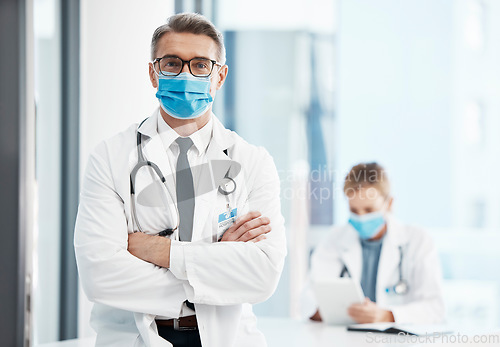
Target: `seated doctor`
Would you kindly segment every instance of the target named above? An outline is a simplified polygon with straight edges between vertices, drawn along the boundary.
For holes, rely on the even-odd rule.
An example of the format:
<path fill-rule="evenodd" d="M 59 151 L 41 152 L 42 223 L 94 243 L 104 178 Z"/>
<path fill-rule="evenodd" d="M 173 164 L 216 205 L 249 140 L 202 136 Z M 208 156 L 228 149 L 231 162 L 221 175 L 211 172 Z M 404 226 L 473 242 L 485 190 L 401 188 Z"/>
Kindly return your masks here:
<path fill-rule="evenodd" d="M 275 290 L 283 267 L 286 250 L 284 222 L 280 209 L 280 183 L 273 160 L 265 149 L 250 144 L 224 126 L 212 112 L 212 104 L 217 92 L 223 85 L 228 72 L 222 35 L 205 17 L 197 14 L 185 13 L 170 17 L 167 23 L 157 28 L 152 37 L 149 77 L 160 106 L 148 118 L 138 113 L 138 123 L 99 144 L 90 156 L 82 186 L 74 241 L 80 280 L 87 296 L 94 304 L 90 323 L 97 333 L 96 346 L 173 346 L 177 347 L 266 346 L 264 336 L 257 328 L 251 304 L 266 300 Z"/>
<path fill-rule="evenodd" d="M 349 203 L 350 217 L 348 224 L 334 229 L 324 242 L 319 244 L 312 255 L 310 280 L 317 278 L 349 276 L 360 282 L 365 298 L 365 302 L 351 305 L 348 309 L 348 314 L 358 323 L 388 322 L 429 324 L 442 322 L 444 315 L 444 306 L 442 297 L 440 265 L 437 253 L 430 236 L 421 228 L 402 224 L 392 216 L 393 199 L 388 178 L 384 168 L 376 163 L 362 163 L 353 167 L 345 178 L 344 191 Z M 310 290 L 307 300 L 310 319 L 318 321 L 323 320 Z"/>

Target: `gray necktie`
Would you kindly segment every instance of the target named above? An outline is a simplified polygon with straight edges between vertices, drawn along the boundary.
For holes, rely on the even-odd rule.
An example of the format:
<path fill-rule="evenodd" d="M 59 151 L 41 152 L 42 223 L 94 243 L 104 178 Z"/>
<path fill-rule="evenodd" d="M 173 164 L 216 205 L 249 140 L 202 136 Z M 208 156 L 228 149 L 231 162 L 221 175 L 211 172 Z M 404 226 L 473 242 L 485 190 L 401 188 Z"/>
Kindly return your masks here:
<path fill-rule="evenodd" d="M 177 206 L 180 218 L 179 227 L 179 237 L 181 241 L 191 241 L 192 235 L 195 200 L 193 180 L 192 172 L 188 161 L 187 154 L 188 150 L 193 144 L 192 140 L 188 137 L 184 138 L 180 137 L 175 140 L 179 146 L 180 151 L 177 162 L 176 177 L 176 184 Z"/>

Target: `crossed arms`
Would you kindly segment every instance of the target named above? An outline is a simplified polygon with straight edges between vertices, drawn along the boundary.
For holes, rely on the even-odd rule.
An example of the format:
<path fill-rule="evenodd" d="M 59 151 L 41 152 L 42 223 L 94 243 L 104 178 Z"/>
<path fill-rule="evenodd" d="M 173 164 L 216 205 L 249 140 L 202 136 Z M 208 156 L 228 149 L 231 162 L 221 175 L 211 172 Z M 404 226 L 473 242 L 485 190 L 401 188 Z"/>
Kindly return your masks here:
<path fill-rule="evenodd" d="M 279 191 L 279 181 L 272 159 L 265 151 L 259 172 L 274 172 L 261 179 L 249 189 L 249 207 L 260 206 L 260 212 L 252 212 L 241 217 L 225 234 L 221 243 L 183 243 L 165 238 L 138 233 L 129 234 L 124 201 L 129 196 L 126 184 L 119 185 L 113 172 L 123 172 L 128 162 L 122 163 L 122 167 L 111 167 L 109 149 L 104 142 L 98 147 L 89 160 L 82 187 L 80 204 L 75 231 L 75 250 L 79 272 L 83 289 L 91 301 L 125 310 L 172 317 L 176 317 L 182 304 L 186 299 L 192 302 L 213 305 L 228 305 L 260 302 L 268 298 L 274 291 L 280 276 L 286 252 L 283 217 L 280 210 Z"/>

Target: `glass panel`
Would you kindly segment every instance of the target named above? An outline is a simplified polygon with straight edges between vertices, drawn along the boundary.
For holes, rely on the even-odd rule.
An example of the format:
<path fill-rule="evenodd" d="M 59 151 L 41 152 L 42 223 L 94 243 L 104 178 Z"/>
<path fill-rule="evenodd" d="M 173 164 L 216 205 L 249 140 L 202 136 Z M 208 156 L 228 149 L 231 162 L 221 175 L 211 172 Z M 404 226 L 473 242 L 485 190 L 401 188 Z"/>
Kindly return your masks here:
<path fill-rule="evenodd" d="M 61 129 L 60 98 L 60 16 L 58 0 L 34 0 L 35 56 L 35 87 L 36 109 L 36 169 L 38 200 L 38 219 L 36 225 L 34 239 L 34 266 L 33 325 L 33 341 L 35 345 L 59 340 L 60 231 L 60 180 L 61 140 L 60 133 Z"/>

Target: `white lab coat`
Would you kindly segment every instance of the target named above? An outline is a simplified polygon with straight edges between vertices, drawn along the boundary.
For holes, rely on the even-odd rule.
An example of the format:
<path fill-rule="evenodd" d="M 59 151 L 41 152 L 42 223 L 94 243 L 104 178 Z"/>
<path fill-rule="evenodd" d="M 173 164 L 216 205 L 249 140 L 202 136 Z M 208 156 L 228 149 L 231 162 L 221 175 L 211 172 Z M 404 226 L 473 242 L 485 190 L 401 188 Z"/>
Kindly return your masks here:
<path fill-rule="evenodd" d="M 396 323 L 412 323 L 429 324 L 442 322 L 444 317 L 444 307 L 442 295 L 440 264 L 436 250 L 429 235 L 422 229 L 415 227 L 403 225 L 390 216 L 387 220 L 388 229 L 383 241 L 379 262 L 376 289 L 376 295 L 377 305 L 392 312 Z M 353 279 L 360 282 L 362 271 L 362 249 L 358 234 L 351 224 L 340 227 L 336 227 L 328 236 L 325 241 L 318 245 L 312 255 L 310 276 L 302 297 L 302 313 L 310 318 L 318 307 L 310 284 L 317 279 L 335 278 L 339 277 L 345 264 Z M 399 275 L 400 245 L 403 249 L 402 274 L 409 286 L 409 292 L 404 295 L 397 295 L 392 291 L 387 292 L 386 288 L 393 288 L 399 279 Z"/>
<path fill-rule="evenodd" d="M 196 197 L 192 243 L 171 242 L 171 269 L 162 268 L 141 260 L 127 251 L 128 234 L 134 231 L 131 215 L 130 194 L 130 172 L 137 162 L 136 135 L 137 123 L 125 131 L 100 144 L 90 156 L 83 183 L 75 232 L 75 249 L 81 283 L 88 298 L 95 303 L 90 322 L 97 333 L 97 346 L 172 346 L 158 335 L 154 317 L 174 318 L 179 316 L 182 304 L 186 299 L 195 304 L 201 340 L 204 347 L 265 346 L 265 339 L 256 327 L 256 319 L 252 312 L 250 304 L 264 301 L 274 293 L 282 270 L 286 253 L 284 222 L 280 209 L 280 183 L 273 160 L 266 150 L 249 144 L 235 133 L 228 130 L 212 115 L 214 121 L 212 137 L 206 153 L 207 162 L 226 162 L 228 167 L 235 162 L 241 164 L 241 172 L 234 178 L 238 187 L 230 197 L 231 208 L 238 208 L 238 216 L 255 209 L 271 219 L 272 230 L 264 241 L 257 242 L 211 242 L 218 227 L 217 216 L 227 210 L 227 199 L 215 189 Z M 176 190 L 163 144 L 157 131 L 158 110 L 140 128 L 143 138 L 143 149 L 146 159 L 157 164 L 166 177 L 169 190 Z M 175 224 L 175 209 L 170 208 L 137 206 L 141 224 L 147 232 L 156 233 Z M 137 195 L 156 178 L 144 171 L 137 178 Z M 225 172 L 212 172 L 216 183 L 223 176 Z M 223 149 L 228 149 L 229 158 L 224 154 Z"/>

